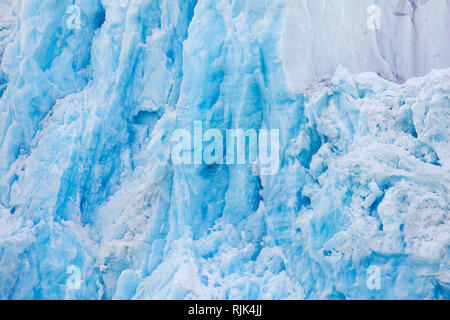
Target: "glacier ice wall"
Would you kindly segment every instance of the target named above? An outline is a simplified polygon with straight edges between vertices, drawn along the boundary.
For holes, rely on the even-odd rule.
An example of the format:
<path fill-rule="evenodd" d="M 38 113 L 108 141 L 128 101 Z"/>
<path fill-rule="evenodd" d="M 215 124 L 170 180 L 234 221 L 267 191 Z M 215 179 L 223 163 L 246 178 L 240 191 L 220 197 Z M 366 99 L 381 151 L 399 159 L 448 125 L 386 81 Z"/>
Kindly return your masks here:
<path fill-rule="evenodd" d="M 449 299 L 449 231 L 450 9 L 450 0 L 360 0 L 133 0 L 44 0 L 1 0 L 0 27 L 0 222 L 0 298 L 5 299 L 218 299 L 376 299 Z M 197 165 L 173 165 L 170 137 L 175 128 L 190 128 L 197 119 L 207 128 L 279 128 L 281 168 L 276 176 L 255 176 L 251 166 Z M 74 3 L 81 9 L 81 29 L 69 29 L 67 8 Z M 380 9 L 380 29 L 367 28 L 367 8 L 375 3 Z M 372 265 L 380 269 L 380 287 L 375 290 L 366 284 Z M 73 283 L 74 268 L 79 271 L 79 282 Z"/>

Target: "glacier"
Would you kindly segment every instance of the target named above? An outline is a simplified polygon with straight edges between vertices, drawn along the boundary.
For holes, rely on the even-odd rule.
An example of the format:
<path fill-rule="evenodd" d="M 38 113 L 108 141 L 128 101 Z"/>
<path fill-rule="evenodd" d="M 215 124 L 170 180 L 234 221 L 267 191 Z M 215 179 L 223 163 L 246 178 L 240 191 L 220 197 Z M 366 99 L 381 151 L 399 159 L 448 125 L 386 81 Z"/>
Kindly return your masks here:
<path fill-rule="evenodd" d="M 450 299 L 450 173 L 450 0 L 0 0 L 0 299 Z M 257 175 L 251 165 L 175 165 L 171 158 L 171 135 L 177 128 L 192 128 L 194 121 L 202 121 L 205 128 L 279 129 L 280 135 L 280 169 L 275 175 Z M 379 20 L 373 29 L 368 28 L 369 6 L 379 7 Z M 80 28 L 71 28 L 72 5 L 80 8 Z M 380 278 L 372 284 L 374 273 Z"/>

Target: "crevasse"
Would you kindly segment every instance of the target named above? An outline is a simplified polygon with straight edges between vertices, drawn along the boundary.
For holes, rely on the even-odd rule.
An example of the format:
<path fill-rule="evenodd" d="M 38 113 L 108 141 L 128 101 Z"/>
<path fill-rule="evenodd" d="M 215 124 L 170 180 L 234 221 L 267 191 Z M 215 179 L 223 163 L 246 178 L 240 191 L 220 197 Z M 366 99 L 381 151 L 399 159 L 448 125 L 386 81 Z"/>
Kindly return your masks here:
<path fill-rule="evenodd" d="M 0 286 L 1 299 L 381 299 L 449 299 L 449 228 L 450 0 L 360 0 L 215 0 L 78 0 L 74 1 L 0 0 L 0 43 Z M 190 128 L 201 119 L 205 128 L 280 129 L 280 171 L 274 176 L 255 176 L 251 166 L 201 165 L 174 165 L 170 157 L 172 132 L 178 128 Z M 73 3 L 81 8 L 81 30 L 68 29 L 66 9 Z M 367 7 L 375 3 L 381 10 L 380 30 L 367 29 Z M 373 291 L 367 283 L 371 265 L 380 269 L 380 287 Z M 81 282 L 77 289 L 68 285 L 73 265 L 80 270 Z"/>

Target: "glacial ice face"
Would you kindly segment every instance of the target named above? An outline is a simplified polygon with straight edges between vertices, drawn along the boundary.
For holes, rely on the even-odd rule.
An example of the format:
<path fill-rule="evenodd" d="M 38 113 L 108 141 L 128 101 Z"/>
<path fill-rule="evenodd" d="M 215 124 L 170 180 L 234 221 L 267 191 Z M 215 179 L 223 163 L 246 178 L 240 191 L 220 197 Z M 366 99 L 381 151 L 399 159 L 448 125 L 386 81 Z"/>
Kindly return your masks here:
<path fill-rule="evenodd" d="M 2 54 L 0 125 L 0 298 L 166 299 L 211 298 L 287 299 L 292 298 L 389 298 L 449 298 L 449 211 L 450 1 L 288 0 L 281 1 L 239 0 L 128 0 L 75 1 L 81 12 L 81 30 L 68 29 L 66 10 L 74 1 L 2 0 L 0 47 Z M 195 120 L 202 120 L 205 128 L 279 128 L 281 169 L 275 176 L 254 176 L 252 166 L 178 166 L 170 162 L 171 134 L 177 128 L 191 128 Z M 367 29 L 367 7 L 375 3 L 381 10 L 380 29 Z M 380 271 L 380 288 L 372 291 L 368 281 L 373 266 Z M 81 282 L 71 282 L 79 272 Z"/>
<path fill-rule="evenodd" d="M 370 71 L 378 73 L 384 78 L 398 82 L 402 82 L 412 77 L 423 76 L 433 68 L 444 68 L 450 65 L 449 45 L 450 20 L 450 3 L 446 0 L 383 0 L 379 1 L 367 0 L 358 1 L 352 0 L 333 0 L 301 1 L 294 0 L 286 2 L 288 7 L 284 16 L 280 44 L 280 58 L 283 62 L 285 76 L 290 90 L 300 91 L 312 81 L 319 81 L 331 75 L 339 64 L 356 73 Z M 371 25 L 370 17 L 377 14 L 379 9 L 379 21 L 375 21 L 375 25 Z M 380 28 L 375 32 L 367 26 Z M 370 11 L 373 5 L 377 6 L 378 10 Z"/>

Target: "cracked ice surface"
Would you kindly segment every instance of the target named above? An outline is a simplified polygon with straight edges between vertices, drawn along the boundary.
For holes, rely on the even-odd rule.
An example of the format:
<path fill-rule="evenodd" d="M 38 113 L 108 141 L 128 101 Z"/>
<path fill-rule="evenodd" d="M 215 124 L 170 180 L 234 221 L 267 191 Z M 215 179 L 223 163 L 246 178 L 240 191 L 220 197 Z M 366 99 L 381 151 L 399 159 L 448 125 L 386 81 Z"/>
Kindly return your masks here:
<path fill-rule="evenodd" d="M 66 9 L 73 1 L 0 0 L 0 49 L 1 62 L 0 85 L 0 299 L 51 299 L 73 298 L 96 299 L 291 299 L 326 298 L 369 299 L 374 298 L 449 299 L 449 226 L 450 0 L 375 1 L 381 10 L 381 29 L 369 30 L 366 25 L 368 1 L 338 0 L 233 0 L 128 0 L 75 1 L 82 11 L 82 29 L 68 30 Z M 176 128 L 189 128 L 198 119 L 208 128 L 280 129 L 280 171 L 274 176 L 254 176 L 251 166 L 176 166 L 170 161 L 171 135 Z M 367 284 L 369 266 L 380 267 L 381 287 L 372 291 Z M 75 290 L 68 285 L 70 266 L 80 269 L 81 285 Z"/>

